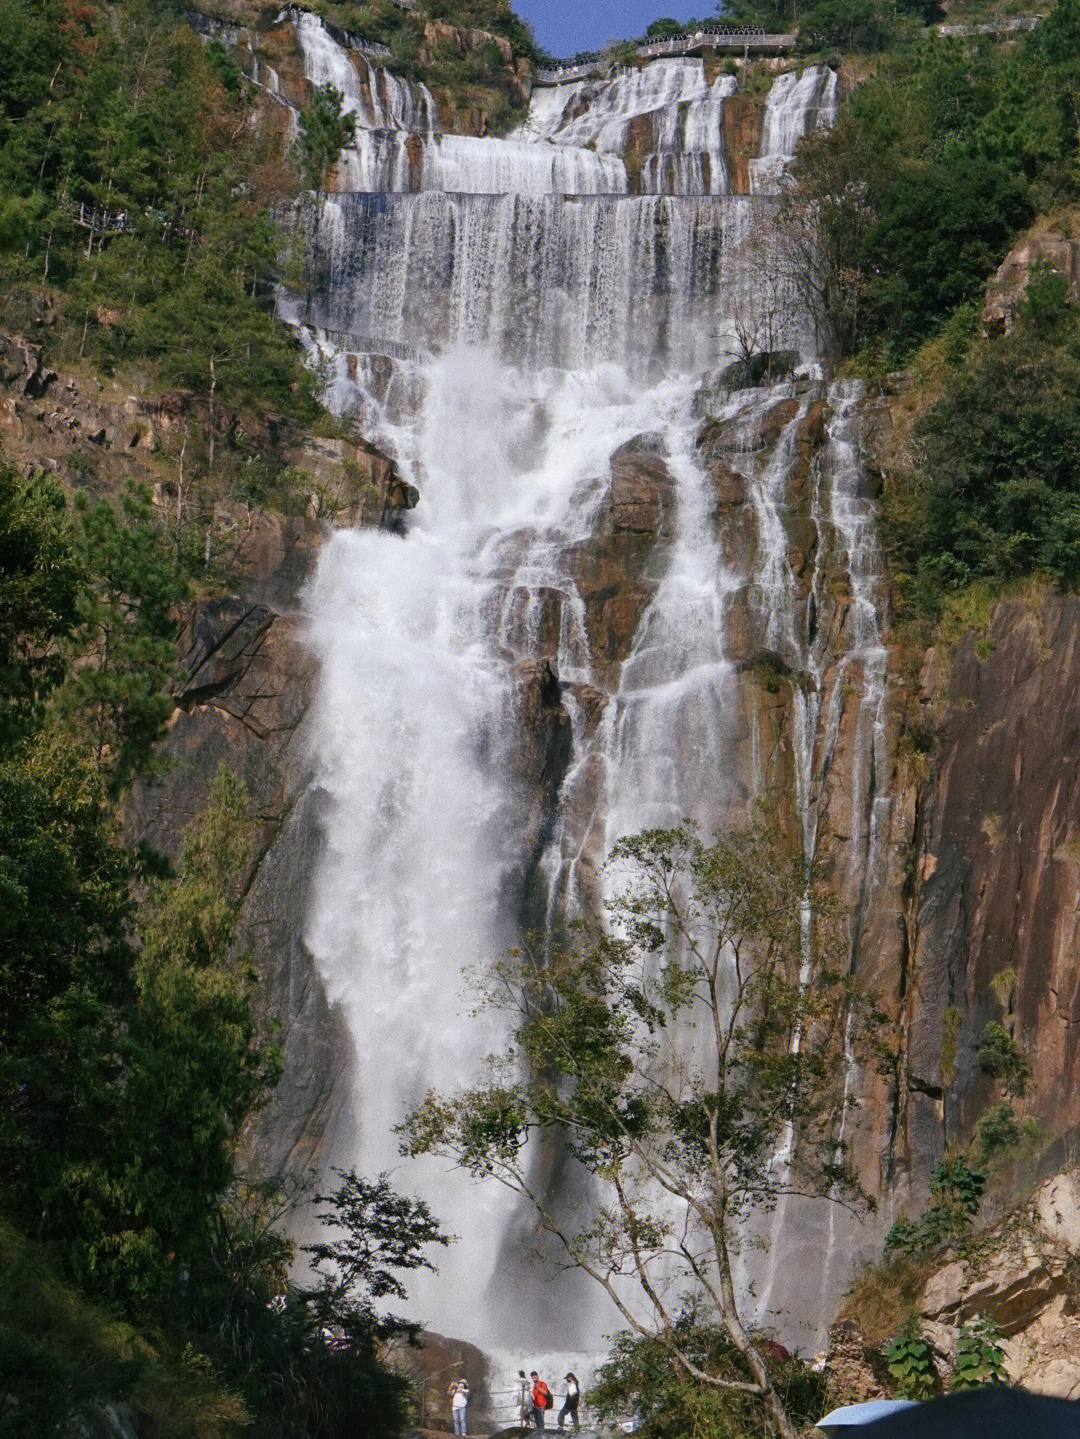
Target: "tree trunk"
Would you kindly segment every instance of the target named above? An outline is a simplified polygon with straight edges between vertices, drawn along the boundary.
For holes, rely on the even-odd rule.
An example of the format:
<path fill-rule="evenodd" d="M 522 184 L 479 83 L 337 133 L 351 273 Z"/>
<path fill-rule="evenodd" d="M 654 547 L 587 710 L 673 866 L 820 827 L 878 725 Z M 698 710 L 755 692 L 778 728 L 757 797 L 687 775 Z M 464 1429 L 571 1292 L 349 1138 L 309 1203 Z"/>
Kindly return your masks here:
<path fill-rule="evenodd" d="M 208 452 L 208 472 L 212 471 L 215 452 L 215 407 L 216 377 L 214 357 L 212 351 L 209 358 L 209 429 Z"/>
<path fill-rule="evenodd" d="M 770 1420 L 781 1439 L 798 1439 L 798 1432 L 791 1420 L 781 1399 L 774 1386 L 762 1353 L 745 1329 L 738 1314 L 726 1242 L 722 1234 L 714 1234 L 714 1240 L 720 1277 L 721 1319 L 732 1341 L 749 1366 L 756 1382 L 761 1385 L 763 1402 Z"/>
<path fill-rule="evenodd" d="M 175 537 L 175 563 L 178 571 L 180 567 L 183 501 L 185 484 L 184 461 L 186 452 L 187 434 L 185 433 L 180 453 L 178 458 L 177 481 L 177 499 Z"/>

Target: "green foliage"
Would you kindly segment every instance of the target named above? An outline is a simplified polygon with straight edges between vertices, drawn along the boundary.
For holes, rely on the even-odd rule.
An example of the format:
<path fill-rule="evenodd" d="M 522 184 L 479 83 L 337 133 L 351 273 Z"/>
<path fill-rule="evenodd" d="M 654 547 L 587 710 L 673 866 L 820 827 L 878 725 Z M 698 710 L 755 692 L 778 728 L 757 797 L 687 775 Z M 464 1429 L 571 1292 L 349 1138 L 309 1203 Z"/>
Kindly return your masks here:
<path fill-rule="evenodd" d="M 985 1184 L 985 1176 L 981 1171 L 970 1168 L 962 1156 L 940 1161 L 930 1173 L 930 1192 L 940 1204 L 949 1206 L 971 1219 L 977 1212 Z"/>
<path fill-rule="evenodd" d="M 29 1227 L 50 1229 L 49 1211 L 68 1164 L 92 1160 L 98 1152 L 120 1074 L 115 1035 L 131 995 L 131 956 L 125 937 L 131 919 L 127 887 L 131 859 L 113 845 L 110 815 L 100 775 L 73 743 L 46 734 L 0 763 L 0 1202 Z"/>
<path fill-rule="evenodd" d="M 33 749 L 0 766 L 0 837 L 3 859 L 2 1032 L 0 1146 L 5 1176 L 0 1196 L 11 1212 L 59 1245 L 70 1268 L 95 1288 L 130 1300 L 156 1297 L 169 1289 L 205 1238 L 214 1206 L 232 1178 L 232 1145 L 240 1123 L 276 1070 L 276 1055 L 256 1042 L 250 1007 L 252 977 L 231 957 L 237 880 L 251 839 L 244 790 L 224 771 L 215 782 L 211 805 L 185 838 L 179 882 L 150 878 L 148 898 L 139 911 L 141 946 L 134 952 L 126 940 L 134 922 L 127 891 L 132 859 L 114 845 L 100 778 L 74 746 L 45 734 Z"/>
<path fill-rule="evenodd" d="M 1020 1142 L 1021 1130 L 1011 1105 L 1003 1101 L 992 1107 L 981 1116 L 976 1125 L 976 1148 L 981 1158 L 987 1160 L 1010 1151 Z"/>
<path fill-rule="evenodd" d="M 257 1044 L 251 1006 L 254 978 L 246 963 L 232 955 L 239 884 L 251 849 L 252 827 L 245 787 L 223 767 L 213 781 L 209 805 L 184 836 L 178 880 L 154 879 L 139 913 L 142 942 L 133 963 L 134 997 L 121 1047 L 125 1076 L 105 1150 L 98 1161 L 72 1168 L 65 1176 L 64 1197 L 78 1216 L 78 1238 L 72 1250 L 77 1270 L 120 1292 L 148 1298 L 169 1290 L 183 1266 L 205 1241 L 215 1199 L 226 1191 L 233 1177 L 233 1147 L 241 1122 L 279 1070 L 276 1050 Z"/>
<path fill-rule="evenodd" d="M 823 325 L 838 346 L 891 368 L 903 363 L 921 342 L 945 328 L 954 312 L 973 303 L 1013 237 L 1041 209 L 1074 194 L 1076 75 L 1069 65 L 1051 65 L 1035 40 L 1018 48 L 933 38 L 906 44 L 887 56 L 843 106 L 836 125 L 809 138 L 796 162 L 790 212 L 808 205 L 822 226 L 823 249 L 809 288 L 816 292 Z"/>
<path fill-rule="evenodd" d="M 685 23 L 670 17 L 661 17 L 649 24 L 645 33 L 647 39 L 681 35 L 687 27 Z"/>
<path fill-rule="evenodd" d="M 943 17 L 939 0 L 900 0 L 896 3 L 887 3 L 883 0 L 813 0 L 805 6 L 794 0 L 734 0 L 723 7 L 723 18 L 759 25 L 772 33 L 798 31 L 800 50 L 826 53 L 836 49 L 866 53 L 888 50 L 917 35 L 923 25 L 935 23 Z"/>
<path fill-rule="evenodd" d="M 692 1376 L 672 1358 L 671 1349 L 654 1338 L 623 1331 L 614 1337 L 609 1358 L 599 1369 L 587 1401 L 601 1422 L 615 1427 L 631 1413 L 637 1422 L 635 1432 L 645 1439 L 679 1439 L 691 1433 L 705 1439 L 763 1439 L 766 1434 L 760 1407 L 750 1395 L 708 1386 Z M 701 1371 L 745 1383 L 752 1378 L 743 1358 L 723 1330 L 701 1323 L 691 1312 L 678 1315 L 674 1327 L 679 1348 Z M 761 1341 L 772 1357 L 772 1372 L 786 1408 L 800 1429 L 810 1427 L 827 1408 L 825 1378 L 766 1339 Z"/>
<path fill-rule="evenodd" d="M 984 1171 L 970 1167 L 961 1155 L 938 1162 L 930 1176 L 931 1204 L 918 1222 L 913 1222 L 902 1215 L 890 1229 L 885 1240 L 885 1255 L 896 1254 L 917 1257 L 955 1241 L 968 1232 L 978 1210 L 986 1179 Z"/>
<path fill-rule="evenodd" d="M 77 622 L 82 571 L 62 489 L 54 477 L 43 474 L 24 479 L 13 464 L 0 462 L 0 695 L 0 754 L 39 720 L 42 706 L 64 673 L 56 642 L 71 633 Z"/>
<path fill-rule="evenodd" d="M 311 1259 L 312 1270 L 321 1281 L 320 1300 L 333 1314 L 346 1304 L 352 1325 L 364 1324 L 381 1339 L 397 1333 L 418 1333 L 415 1323 L 375 1312 L 375 1302 L 388 1297 L 404 1299 L 407 1294 L 399 1273 L 422 1268 L 436 1269 L 425 1250 L 434 1243 L 445 1247 L 450 1242 L 425 1202 L 404 1197 L 393 1190 L 385 1173 L 372 1182 L 351 1171 L 337 1171 L 340 1184 L 331 1193 L 316 1195 L 316 1203 L 330 1206 L 316 1218 L 337 1235 L 303 1247 Z"/>
<path fill-rule="evenodd" d="M 5 1397 L 3 1432 L 7 1439 L 41 1439 L 78 1429 L 94 1433 L 95 1412 L 105 1403 L 129 1403 L 136 1407 L 146 1431 L 162 1439 L 231 1439 L 249 1417 L 239 1399 L 175 1346 L 163 1345 L 159 1335 L 152 1341 L 130 1323 L 93 1304 L 62 1278 L 48 1250 L 23 1240 L 5 1220 L 0 1220 L 0 1274 L 5 1300 L 0 1312 L 0 1391 Z"/>
<path fill-rule="evenodd" d="M 60 287 L 66 324 L 57 340 L 109 369 L 122 362 L 172 355 L 175 362 L 169 382 L 182 383 L 232 409 L 245 405 L 303 419 L 313 408 L 299 350 L 262 297 L 275 272 L 279 247 L 270 218 L 272 204 L 290 184 L 278 135 L 260 123 L 253 96 L 219 42 L 204 47 L 176 8 L 135 0 L 114 6 L 78 0 L 10 0 L 0 15 L 0 282 L 10 288 Z M 237 343 L 247 361 L 224 363 L 214 381 L 206 363 L 206 331 L 222 324 L 239 324 Z M 178 358 L 189 350 L 192 362 L 186 377 Z"/>
<path fill-rule="evenodd" d="M 1039 1126 L 1033 1118 L 1018 1120 L 1010 1103 L 1003 1100 L 987 1109 L 976 1123 L 974 1151 L 980 1165 L 987 1168 L 999 1167 L 1031 1151 L 1038 1143 L 1040 1136 Z"/>
<path fill-rule="evenodd" d="M 898 1394 L 902 1397 L 919 1400 L 927 1398 L 940 1387 L 930 1345 L 923 1336 L 917 1316 L 912 1315 L 901 1331 L 893 1339 L 886 1351 L 886 1362 Z"/>
<path fill-rule="evenodd" d="M 153 749 L 174 706 L 169 687 L 177 668 L 174 607 L 187 593 L 187 583 L 177 573 L 171 548 L 153 513 L 150 494 L 144 487 L 127 486 L 116 505 L 104 499 L 92 503 L 80 495 L 76 505 L 75 549 L 85 581 L 77 601 L 78 625 L 65 646 L 70 662 L 66 679 L 56 698 L 56 707 L 73 731 L 89 741 L 99 764 L 110 771 L 114 787 L 121 787 L 137 772 L 153 768 Z"/>
<path fill-rule="evenodd" d="M 315 90 L 299 121 L 299 142 L 308 183 L 315 189 L 322 188 L 329 172 L 338 161 L 341 150 L 353 142 L 356 120 L 355 115 L 342 109 L 343 95 L 331 85 L 325 85 Z"/>
<path fill-rule="evenodd" d="M 885 1235 L 884 1250 L 886 1256 L 897 1254 L 912 1256 L 920 1253 L 925 1247 L 924 1233 L 919 1223 L 901 1215 L 893 1224 Z"/>
<path fill-rule="evenodd" d="M 385 1365 L 385 1341 L 416 1329 L 379 1311 L 376 1301 L 388 1295 L 404 1297 L 400 1274 L 432 1266 L 423 1250 L 448 1241 L 424 1204 L 395 1194 L 384 1177 L 370 1183 L 349 1170 L 330 1194 L 318 1196 L 326 1237 L 306 1250 L 315 1258 L 314 1282 L 301 1283 L 289 1276 L 297 1253 L 287 1229 L 299 1204 L 310 1202 L 310 1179 L 237 1181 L 217 1212 L 208 1241 L 193 1258 L 186 1314 L 218 1370 L 228 1375 L 256 1421 L 257 1431 L 283 1439 L 349 1439 L 358 1432 L 381 1439 L 400 1434 L 409 1414 L 409 1382 Z"/>
<path fill-rule="evenodd" d="M 1003 1092 L 1012 1097 L 1022 1096 L 1030 1083 L 1031 1075 L 1030 1066 L 1018 1042 L 996 1021 L 991 1021 L 986 1026 L 976 1044 L 975 1051 L 980 1067 L 984 1073 L 999 1081 Z"/>
<path fill-rule="evenodd" d="M 911 608 L 933 619 L 941 614 L 946 595 L 984 580 L 996 584 L 1034 573 L 1043 573 L 1068 586 L 1080 581 L 1080 465 L 1080 317 L 1064 301 L 1063 277 L 1036 266 L 1028 293 L 1009 334 L 971 345 L 950 377 L 944 396 L 923 415 L 915 428 L 921 454 L 917 472 L 887 502 L 886 522 L 896 580 Z"/>
<path fill-rule="evenodd" d="M 486 1001 L 515 1013 L 514 1047 L 504 1063 L 494 1059 L 491 1082 L 456 1096 L 431 1095 L 403 1126 L 406 1152 L 445 1154 L 476 1175 L 494 1175 L 528 1197 L 574 1262 L 611 1292 L 613 1275 L 639 1280 L 657 1255 L 677 1252 L 677 1242 L 658 1213 L 658 1195 L 679 1195 L 710 1240 L 684 1274 L 745 1359 L 773 1423 L 786 1434 L 794 1432 L 769 1377 L 768 1359 L 742 1328 L 730 1287 L 730 1253 L 739 1246 L 750 1216 L 767 1212 L 790 1190 L 860 1200 L 860 1192 L 837 1147 L 832 1121 L 843 1075 L 845 1018 L 856 998 L 837 976 L 844 944 L 840 913 L 824 894 L 806 894 L 801 868 L 762 827 L 721 835 L 710 845 L 686 828 L 647 831 L 618 843 L 609 862 L 619 887 L 607 905 L 608 928 L 580 926 L 576 947 L 541 960 L 525 950 L 494 966 Z M 557 1131 L 573 1157 L 605 1180 L 612 1198 L 569 1231 L 553 1220 L 531 1186 L 522 1151 L 534 1131 Z M 701 1040 L 695 1063 L 673 1053 L 666 1036 L 673 1027 L 696 1028 Z M 671 1314 L 661 1296 L 645 1285 L 664 1343 L 674 1352 Z M 816 966 L 808 980 L 798 916 L 809 902 Z M 797 1136 L 789 1170 L 772 1161 L 782 1136 Z"/>
<path fill-rule="evenodd" d="M 952 1384 L 954 1391 L 1009 1383 L 1005 1367 L 1005 1357 L 999 1328 L 991 1316 L 982 1313 L 972 1322 L 961 1327 L 957 1345 L 957 1356 Z"/>

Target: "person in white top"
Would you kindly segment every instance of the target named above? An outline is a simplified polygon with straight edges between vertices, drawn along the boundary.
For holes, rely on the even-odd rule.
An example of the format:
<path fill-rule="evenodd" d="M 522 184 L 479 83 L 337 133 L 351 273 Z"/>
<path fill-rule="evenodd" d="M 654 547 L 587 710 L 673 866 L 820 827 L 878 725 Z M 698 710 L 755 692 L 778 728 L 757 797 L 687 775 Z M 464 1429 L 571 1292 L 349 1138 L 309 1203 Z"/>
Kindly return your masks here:
<path fill-rule="evenodd" d="M 561 1430 L 564 1426 L 564 1419 L 568 1415 L 571 1421 L 571 1428 L 576 1431 L 579 1427 L 578 1410 L 580 1395 L 580 1388 L 577 1378 L 571 1371 L 565 1375 L 566 1391 L 566 1398 L 558 1416 L 558 1426 Z"/>
<path fill-rule="evenodd" d="M 451 1403 L 454 1435 L 467 1436 L 467 1409 L 469 1397 L 469 1385 L 464 1379 L 451 1385 Z"/>

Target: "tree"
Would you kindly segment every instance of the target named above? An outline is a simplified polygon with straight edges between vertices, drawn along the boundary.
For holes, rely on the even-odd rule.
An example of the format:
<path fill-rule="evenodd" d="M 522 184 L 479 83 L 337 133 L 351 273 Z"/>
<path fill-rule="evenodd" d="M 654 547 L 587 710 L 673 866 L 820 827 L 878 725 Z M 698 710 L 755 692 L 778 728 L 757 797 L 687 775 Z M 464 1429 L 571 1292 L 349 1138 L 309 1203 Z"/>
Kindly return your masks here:
<path fill-rule="evenodd" d="M 126 487 L 116 505 L 104 499 L 91 503 L 81 497 L 77 507 L 76 547 L 86 579 L 78 600 L 79 624 L 67 648 L 79 663 L 70 665 L 65 685 L 57 697 L 58 709 L 80 734 L 91 739 L 99 765 L 110 772 L 114 787 L 121 787 L 135 773 L 153 768 L 153 749 L 175 704 L 168 689 L 177 669 L 176 624 L 172 609 L 187 594 L 187 582 L 178 574 L 165 533 L 153 518 L 151 499 L 145 487 Z"/>
<path fill-rule="evenodd" d="M 609 865 L 623 882 L 606 907 L 608 927 L 582 926 L 575 945 L 544 960 L 524 949 L 495 965 L 485 990 L 486 1004 L 509 1010 L 517 1026 L 509 1059 L 494 1061 L 489 1081 L 456 1097 L 431 1094 L 402 1127 L 404 1152 L 446 1155 L 476 1176 L 492 1176 L 527 1198 L 571 1261 L 602 1286 L 632 1332 L 657 1339 L 689 1378 L 714 1389 L 755 1397 L 784 1439 L 796 1433 L 762 1345 L 742 1320 L 731 1260 L 757 1219 L 789 1194 L 811 1194 L 857 1205 L 862 1199 L 833 1136 L 844 1066 L 844 1030 L 853 995 L 838 977 L 842 923 L 836 906 L 807 886 L 800 866 L 760 827 L 722 835 L 709 845 L 685 827 L 647 831 L 616 845 Z M 602 1193 L 592 1218 L 575 1225 L 555 1213 L 532 1177 L 526 1140 L 537 1133 L 558 1136 L 573 1157 L 599 1181 Z M 677 1306 L 687 1287 L 699 1296 L 703 1319 L 719 1324 L 747 1372 L 738 1378 L 717 1371 L 681 1342 Z M 635 1291 L 648 1305 L 648 1323 L 630 1296 Z"/>
<path fill-rule="evenodd" d="M 405 1332 L 415 1336 L 420 1326 L 394 1316 L 376 1313 L 376 1301 L 389 1297 L 404 1299 L 407 1293 L 398 1271 L 436 1268 L 424 1250 L 431 1244 L 445 1246 L 450 1242 L 425 1202 L 401 1196 L 392 1188 L 386 1174 L 371 1182 L 350 1171 L 337 1171 L 340 1184 L 331 1193 L 316 1195 L 316 1202 L 330 1207 L 315 1217 L 336 1236 L 303 1246 L 320 1281 L 319 1302 L 328 1318 L 363 1326 L 381 1338 Z"/>
<path fill-rule="evenodd" d="M 41 704 L 64 675 L 57 642 L 70 633 L 78 621 L 78 599 L 83 576 L 62 491 L 56 478 L 43 473 L 24 479 L 13 464 L 0 463 L 0 690 L 6 703 L 0 716 L 0 749 L 26 734 L 40 714 Z"/>
<path fill-rule="evenodd" d="M 298 1207 L 312 1203 L 312 1174 L 258 1181 L 240 1176 L 217 1207 L 208 1239 L 193 1256 L 185 1315 L 203 1337 L 217 1369 L 239 1390 L 250 1413 L 263 1419 L 279 1439 L 349 1439 L 358 1432 L 379 1439 L 400 1435 L 408 1417 L 409 1381 L 388 1362 L 387 1346 L 400 1336 L 407 1342 L 417 1326 L 382 1313 L 378 1301 L 387 1296 L 404 1297 L 401 1274 L 432 1265 L 424 1250 L 448 1242 L 426 1205 L 395 1193 L 384 1176 L 371 1182 L 350 1171 L 339 1173 L 331 1192 L 315 1196 L 325 1236 L 304 1250 L 314 1258 L 313 1279 L 300 1279 L 294 1271 L 298 1248 L 290 1232 Z"/>
<path fill-rule="evenodd" d="M 234 1179 L 234 1148 L 242 1122 L 280 1071 L 277 1048 L 257 1034 L 251 1007 L 255 977 L 244 956 L 233 951 L 241 888 L 254 828 L 244 785 L 222 766 L 213 782 L 209 804 L 185 833 L 177 878 L 151 878 L 139 915 L 139 946 L 130 959 L 129 997 L 120 1014 L 109 1046 L 117 1061 L 115 1078 L 102 1097 L 103 1117 L 94 1144 L 67 1159 L 47 1199 L 52 1229 L 64 1233 L 75 1271 L 86 1282 L 129 1303 L 157 1303 L 171 1295 L 195 1255 L 209 1242 L 216 1207 Z"/>
<path fill-rule="evenodd" d="M 336 164 L 342 149 L 353 141 L 355 130 L 355 114 L 342 111 L 343 95 L 332 86 L 326 85 L 315 90 L 308 105 L 300 117 L 300 147 L 308 182 L 313 189 L 321 189 L 331 168 Z"/>
<path fill-rule="evenodd" d="M 113 844 L 112 825 L 101 776 L 73 742 L 46 732 L 0 761 L 0 1197 L 7 1211 L 37 1233 L 52 1233 L 50 1208 L 67 1165 L 91 1159 L 101 1151 L 118 1078 L 117 1034 L 130 996 L 129 899 L 130 857 Z"/>
<path fill-rule="evenodd" d="M 611 1431 L 630 1413 L 634 1415 L 639 1439 L 682 1439 L 688 1435 L 721 1436 L 725 1439 L 758 1439 L 762 1432 L 760 1402 L 751 1394 L 723 1391 L 697 1383 L 672 1357 L 669 1348 L 657 1337 L 644 1337 L 624 1331 L 614 1337 L 610 1356 L 600 1368 L 589 1394 L 590 1407 Z M 780 1344 L 767 1343 L 774 1381 L 788 1412 L 801 1429 L 808 1429 L 826 1409 L 826 1379 L 795 1358 L 788 1357 Z M 726 1334 L 715 1327 L 699 1323 L 691 1309 L 676 1320 L 678 1341 L 702 1368 L 731 1377 L 747 1377 L 746 1365 Z"/>

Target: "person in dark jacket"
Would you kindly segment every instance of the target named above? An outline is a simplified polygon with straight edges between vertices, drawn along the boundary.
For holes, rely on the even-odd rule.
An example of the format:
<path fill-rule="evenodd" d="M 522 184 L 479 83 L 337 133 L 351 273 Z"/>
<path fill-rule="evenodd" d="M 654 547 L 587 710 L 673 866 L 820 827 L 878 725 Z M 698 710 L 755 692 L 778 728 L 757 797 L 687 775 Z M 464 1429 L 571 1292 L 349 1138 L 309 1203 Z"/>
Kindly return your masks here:
<path fill-rule="evenodd" d="M 564 1419 L 569 1416 L 572 1429 L 576 1431 L 579 1427 L 578 1408 L 580 1397 L 580 1388 L 577 1378 L 571 1371 L 565 1375 L 566 1395 L 564 1403 L 559 1413 L 557 1422 L 560 1429 L 564 1428 Z"/>

